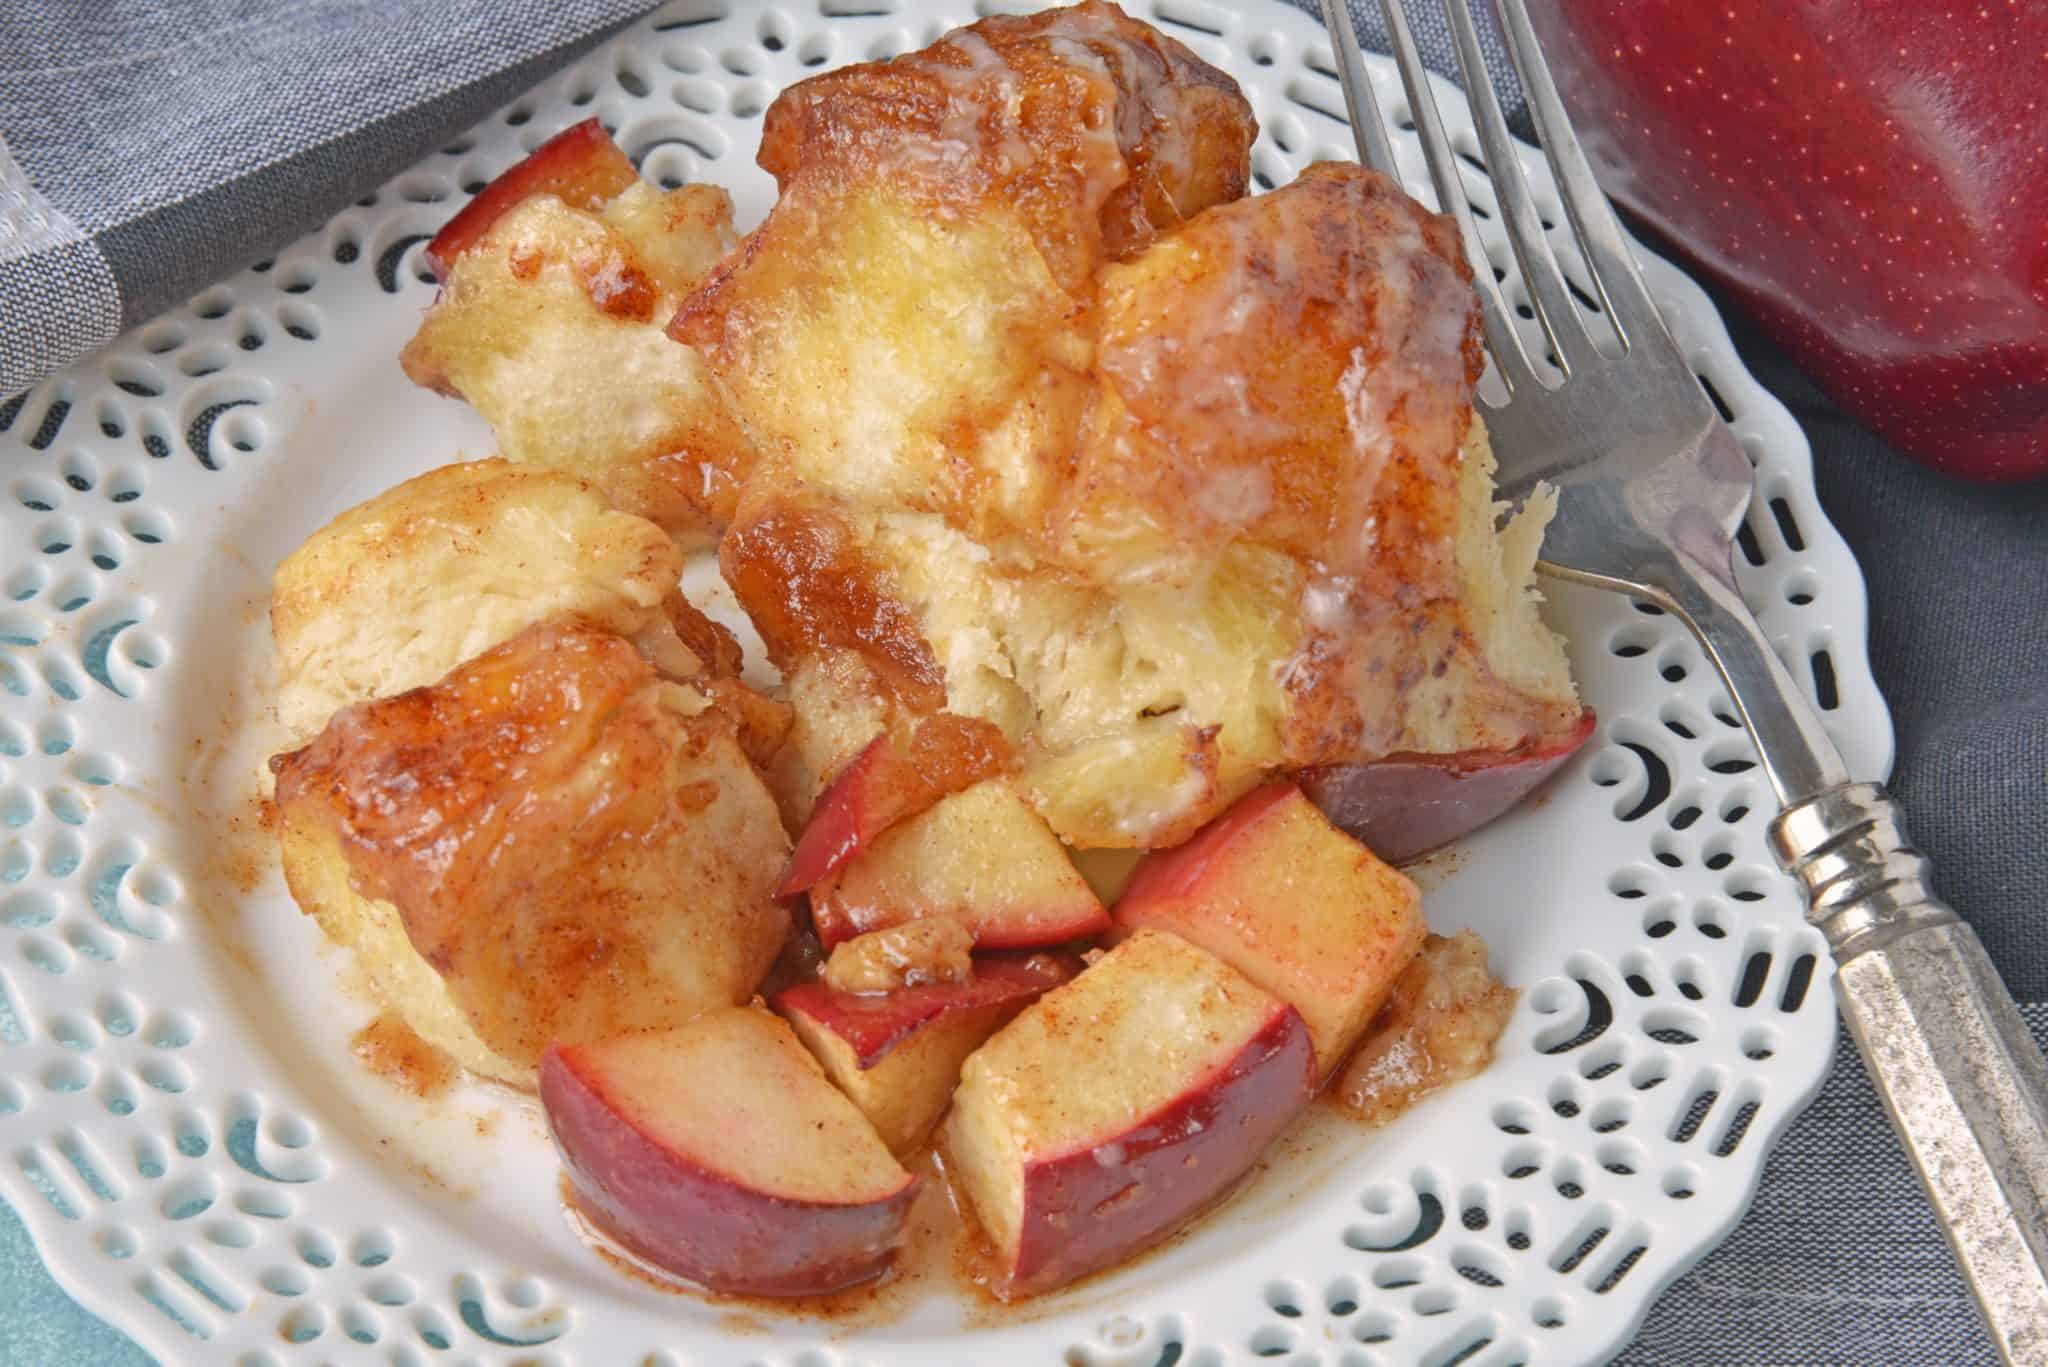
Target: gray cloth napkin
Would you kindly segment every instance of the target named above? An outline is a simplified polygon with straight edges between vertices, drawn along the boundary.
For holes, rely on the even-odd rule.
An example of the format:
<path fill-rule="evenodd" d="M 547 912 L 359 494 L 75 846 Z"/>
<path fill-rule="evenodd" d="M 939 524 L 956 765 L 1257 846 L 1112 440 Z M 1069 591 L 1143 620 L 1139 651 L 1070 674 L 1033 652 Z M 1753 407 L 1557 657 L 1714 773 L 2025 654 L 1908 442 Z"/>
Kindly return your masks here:
<path fill-rule="evenodd" d="M 646 0 L 570 0 L 416 5 L 374 0 L 9 0 L 0 6 L 0 400 L 286 243 L 532 84 L 612 29 L 650 8 Z"/>
<path fill-rule="evenodd" d="M 298 235 L 642 10 L 641 0 L 447 0 L 429 7 L 384 0 L 188 0 L 182 4 L 39 0 L 0 8 L 0 397 Z M 1894 783 L 1946 895 L 1978 928 L 2044 1044 L 2048 1037 L 2048 653 L 2048 481 L 2003 490 L 1969 487 L 1919 469 L 1840 415 L 1723 301 L 1745 361 L 1800 419 L 1813 445 L 1821 500 L 1856 552 L 1870 586 L 1873 664 L 1897 722 L 1899 757 Z M 1854 1053 L 1845 1043 L 1832 1079 L 1772 1156 L 1753 1213 L 1716 1252 L 1664 1294 L 1619 1362 L 1634 1367 L 1985 1365 L 1995 1360 L 1928 1208 Z M 1440 71 L 1456 75 L 1440 14 L 1426 2 L 1414 14 L 1418 41 Z M 1489 34 L 1496 83 L 1519 105 L 1504 52 Z M 1359 6 L 1369 45 L 1381 46 L 1376 5 Z"/>

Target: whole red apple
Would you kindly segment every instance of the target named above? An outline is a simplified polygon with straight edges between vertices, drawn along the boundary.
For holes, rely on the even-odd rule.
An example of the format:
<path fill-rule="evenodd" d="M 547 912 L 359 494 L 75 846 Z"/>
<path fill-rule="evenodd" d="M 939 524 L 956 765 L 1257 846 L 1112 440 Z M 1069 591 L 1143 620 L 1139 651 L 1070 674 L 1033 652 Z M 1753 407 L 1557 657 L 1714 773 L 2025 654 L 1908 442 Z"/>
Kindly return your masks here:
<path fill-rule="evenodd" d="M 1531 16 L 1572 117 L 1605 188 L 1738 294 L 1760 323 L 1841 406 L 1902 449 L 1945 472 L 1981 480 L 2016 480 L 2048 472 L 2048 5 L 2035 0 L 1591 0 L 1530 0 Z"/>

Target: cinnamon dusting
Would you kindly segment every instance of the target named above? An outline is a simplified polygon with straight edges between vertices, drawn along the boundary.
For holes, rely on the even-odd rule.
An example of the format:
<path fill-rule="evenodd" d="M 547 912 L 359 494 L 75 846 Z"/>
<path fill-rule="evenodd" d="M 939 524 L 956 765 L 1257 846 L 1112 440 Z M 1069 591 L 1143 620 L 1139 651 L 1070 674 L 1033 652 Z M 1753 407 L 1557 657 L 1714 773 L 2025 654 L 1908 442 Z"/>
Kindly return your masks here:
<path fill-rule="evenodd" d="M 353 1055 L 367 1070 L 420 1099 L 434 1099 L 447 1093 L 459 1077 L 459 1069 L 445 1052 L 426 1041 L 398 1015 L 383 1011 L 351 1038 Z M 479 1136 L 485 1133 L 479 1121 Z"/>

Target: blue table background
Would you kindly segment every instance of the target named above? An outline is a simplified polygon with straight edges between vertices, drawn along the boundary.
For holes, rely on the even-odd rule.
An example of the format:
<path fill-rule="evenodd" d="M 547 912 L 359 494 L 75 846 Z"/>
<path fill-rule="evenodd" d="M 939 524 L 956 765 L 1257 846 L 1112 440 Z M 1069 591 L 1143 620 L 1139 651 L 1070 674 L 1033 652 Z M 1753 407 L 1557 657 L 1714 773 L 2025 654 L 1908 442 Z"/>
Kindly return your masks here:
<path fill-rule="evenodd" d="M 149 1367 L 154 1359 L 67 1297 L 46 1272 L 22 1223 L 6 1202 L 0 1202 L 0 1308 L 0 1364 L 10 1367 Z"/>

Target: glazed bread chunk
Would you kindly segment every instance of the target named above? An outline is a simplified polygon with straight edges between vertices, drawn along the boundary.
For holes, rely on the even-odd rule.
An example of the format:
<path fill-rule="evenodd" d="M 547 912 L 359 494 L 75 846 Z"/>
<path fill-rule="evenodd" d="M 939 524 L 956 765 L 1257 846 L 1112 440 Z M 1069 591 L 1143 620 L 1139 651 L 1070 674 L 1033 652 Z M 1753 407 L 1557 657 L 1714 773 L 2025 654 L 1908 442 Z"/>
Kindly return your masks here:
<path fill-rule="evenodd" d="M 631 1030 L 677 1027 L 710 1008 L 746 1000 L 789 932 L 788 913 L 770 892 L 789 847 L 768 794 L 743 749 L 737 716 L 691 685 L 664 678 L 626 639 L 583 622 L 556 620 L 532 627 L 420 689 L 342 709 L 311 744 L 277 760 L 277 800 L 289 846 L 337 851 L 347 867 L 346 886 L 373 908 L 321 902 L 322 882 L 308 899 L 325 920 L 395 922 L 405 942 L 361 926 L 349 930 L 374 979 L 395 964 L 409 992 L 429 986 L 407 955 L 414 953 L 440 981 L 449 1011 L 428 991 L 417 1019 L 411 995 L 393 1002 L 421 1032 L 474 1071 L 529 1087 L 548 1044 L 590 1042 Z"/>

